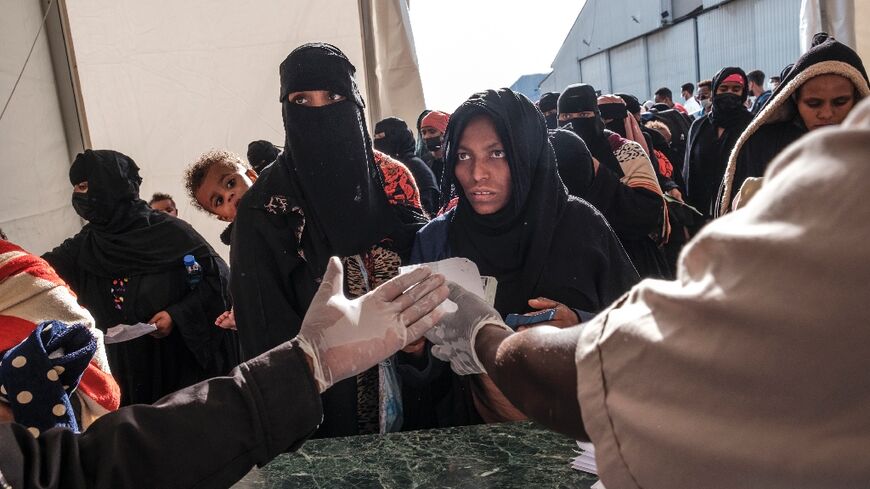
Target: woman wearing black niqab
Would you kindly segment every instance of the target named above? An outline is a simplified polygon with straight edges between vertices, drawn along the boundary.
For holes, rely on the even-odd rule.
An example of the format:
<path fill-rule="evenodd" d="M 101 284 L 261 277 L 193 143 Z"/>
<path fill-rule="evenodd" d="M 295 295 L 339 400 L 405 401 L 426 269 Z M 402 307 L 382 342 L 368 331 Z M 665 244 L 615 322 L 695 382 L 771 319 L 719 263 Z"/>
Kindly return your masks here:
<path fill-rule="evenodd" d="M 331 255 L 341 257 L 345 270 L 345 292 L 350 296 L 359 296 L 395 275 L 410 253 L 416 231 L 426 222 L 415 181 L 406 167 L 373 149 L 363 114 L 364 104 L 354 78 L 355 67 L 337 47 L 324 43 L 309 43 L 294 49 L 280 65 L 280 94 L 286 138 L 284 150 L 275 163 L 267 167 L 240 201 L 232 238 L 231 257 L 235 316 L 244 358 L 252 358 L 296 336 Z M 323 394 L 324 422 L 316 433 L 322 437 L 378 432 L 380 410 L 385 410 L 385 392 L 391 384 L 379 384 L 379 369 L 375 369 L 337 384 Z M 385 420 L 380 426 L 381 431 L 391 431 L 395 421 Z"/>
<path fill-rule="evenodd" d="M 544 117 L 527 98 L 508 89 L 478 92 L 462 104 L 452 115 L 446 134 L 446 164 L 444 190 L 456 186 L 458 195 L 458 205 L 420 230 L 412 254 L 412 262 L 429 262 L 452 257 L 465 257 L 476 263 L 482 276 L 493 276 L 498 282 L 494 307 L 503 315 L 531 312 L 551 305 L 541 306 L 537 299 L 546 298 L 571 311 L 573 321 L 586 319 L 610 303 L 640 279 L 619 241 L 602 216 L 589 203 L 569 195 L 559 176 Z M 464 133 L 481 118 L 488 118 L 494 126 L 510 172 L 510 196 L 501 209 L 481 215 L 468 195 L 473 190 L 463 187 L 458 166 L 465 164 Z M 437 411 L 440 399 L 433 399 L 429 402 Z M 450 420 L 440 419 L 429 424 L 448 424 Z M 439 361 L 430 357 L 428 364 Z"/>
<path fill-rule="evenodd" d="M 748 84 L 746 75 L 742 69 L 735 67 L 725 67 L 714 77 L 712 85 L 713 99 L 711 111 L 693 122 L 689 134 L 683 172 L 686 189 L 685 201 L 702 213 L 706 222 L 713 218 L 718 190 L 724 176 L 728 158 L 738 139 L 752 119 L 752 115 L 746 108 L 744 104 L 748 95 Z M 732 84 L 741 83 L 743 87 L 741 94 L 723 92 L 720 88 L 726 83 Z"/>
<path fill-rule="evenodd" d="M 571 130 L 583 140 L 598 163 L 591 186 L 580 197 L 588 201 L 603 214 L 616 233 L 641 277 L 663 278 L 670 276 L 670 271 L 658 244 L 666 235 L 667 222 L 664 202 L 656 173 L 648 156 L 640 145 L 606 129 L 598 104 L 598 98 L 593 86 L 586 84 L 575 84 L 567 87 L 559 98 L 558 105 L 560 124 L 564 129 Z"/>
<path fill-rule="evenodd" d="M 237 344 L 234 333 L 214 327 L 214 319 L 228 309 L 226 283 L 228 272 L 226 265 L 202 237 L 185 222 L 163 213 L 153 211 L 139 196 L 139 170 L 133 160 L 118 152 L 106 150 L 88 150 L 78 155 L 70 169 L 70 181 L 76 190 L 72 199 L 76 212 L 88 222 L 80 232 L 43 256 L 77 294 L 79 302 L 93 314 L 97 325 L 103 332 L 119 324 L 153 323 L 166 324 L 166 314 L 171 324 L 168 335 L 158 338 L 147 335 L 130 341 L 106 345 L 111 371 L 121 387 L 122 405 L 153 402 L 169 393 L 210 377 L 225 374 L 238 363 Z M 183 261 L 184 255 L 193 255 L 202 269 L 202 279 L 197 283 L 191 281 Z"/>
<path fill-rule="evenodd" d="M 416 144 L 413 135 L 404 120 L 394 117 L 389 117 L 378 122 L 375 127 L 375 133 L 374 148 L 406 165 L 413 175 L 420 193 L 421 204 L 426 212 L 430 215 L 437 213 L 439 201 L 439 191 L 434 174 L 427 164 L 415 155 Z"/>

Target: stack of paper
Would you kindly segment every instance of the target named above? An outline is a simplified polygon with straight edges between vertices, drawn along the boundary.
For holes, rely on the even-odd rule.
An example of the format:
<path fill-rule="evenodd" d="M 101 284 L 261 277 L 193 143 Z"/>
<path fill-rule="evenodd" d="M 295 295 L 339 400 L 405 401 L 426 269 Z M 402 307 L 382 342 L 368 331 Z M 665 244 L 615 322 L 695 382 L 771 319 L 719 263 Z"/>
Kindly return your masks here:
<path fill-rule="evenodd" d="M 597 475 L 598 473 L 595 458 L 594 446 L 590 443 L 588 443 L 577 441 L 577 445 L 581 451 L 579 456 L 578 456 L 573 460 L 571 465 L 573 469 Z"/>

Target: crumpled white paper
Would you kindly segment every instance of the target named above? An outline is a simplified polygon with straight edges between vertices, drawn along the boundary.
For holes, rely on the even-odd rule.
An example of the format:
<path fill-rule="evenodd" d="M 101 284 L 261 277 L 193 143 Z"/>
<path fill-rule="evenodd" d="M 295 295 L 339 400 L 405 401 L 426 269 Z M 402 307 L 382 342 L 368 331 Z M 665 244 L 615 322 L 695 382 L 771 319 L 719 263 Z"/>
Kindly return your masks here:
<path fill-rule="evenodd" d="M 140 323 L 131 325 L 123 324 L 119 324 L 108 329 L 104 335 L 104 340 L 105 344 L 111 344 L 129 341 L 151 333 L 157 330 L 156 324 Z"/>

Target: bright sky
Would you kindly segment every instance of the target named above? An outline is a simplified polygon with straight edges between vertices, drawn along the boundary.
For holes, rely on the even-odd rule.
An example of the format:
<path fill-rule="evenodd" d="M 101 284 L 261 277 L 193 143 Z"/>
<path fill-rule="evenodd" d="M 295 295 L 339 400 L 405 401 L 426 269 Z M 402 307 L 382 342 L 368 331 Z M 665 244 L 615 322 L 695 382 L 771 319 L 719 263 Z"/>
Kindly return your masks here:
<path fill-rule="evenodd" d="M 510 87 L 522 74 L 549 73 L 552 61 L 585 2 L 579 0 L 410 0 L 410 14 L 427 108 L 451 112 L 474 92 L 490 88 Z"/>

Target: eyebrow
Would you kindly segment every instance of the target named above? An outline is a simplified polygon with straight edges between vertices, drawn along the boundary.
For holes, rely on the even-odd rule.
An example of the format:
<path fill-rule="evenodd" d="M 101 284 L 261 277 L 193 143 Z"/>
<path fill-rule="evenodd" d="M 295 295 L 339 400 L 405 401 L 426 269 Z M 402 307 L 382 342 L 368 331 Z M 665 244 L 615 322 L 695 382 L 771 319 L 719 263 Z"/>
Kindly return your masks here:
<path fill-rule="evenodd" d="M 497 148 L 503 150 L 504 145 L 500 142 L 496 141 L 491 143 L 485 147 L 485 150 L 489 151 Z M 471 151 L 466 146 L 460 145 L 458 149 L 461 151 Z"/>

